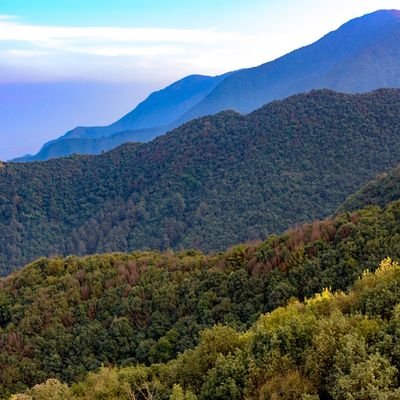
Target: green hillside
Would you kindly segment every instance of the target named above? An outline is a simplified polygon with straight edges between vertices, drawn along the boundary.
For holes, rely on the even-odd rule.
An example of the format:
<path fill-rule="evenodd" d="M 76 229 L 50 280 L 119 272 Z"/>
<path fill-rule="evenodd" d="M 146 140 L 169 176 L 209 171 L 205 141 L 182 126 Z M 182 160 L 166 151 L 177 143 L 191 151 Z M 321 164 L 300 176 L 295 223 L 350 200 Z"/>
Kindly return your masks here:
<path fill-rule="evenodd" d="M 228 112 L 192 121 L 166 135 L 145 144 L 129 144 L 99 156 L 76 156 L 44 162 L 21 164 L 5 163 L 0 169 L 0 270 L 2 274 L 42 256 L 96 253 L 150 248 L 163 250 L 168 249 L 198 248 L 208 252 L 223 250 L 230 245 L 248 240 L 261 239 L 272 233 L 278 233 L 297 223 L 324 217 L 330 214 L 352 193 L 380 172 L 400 163 L 400 123 L 398 116 L 400 105 L 400 90 L 388 89 L 361 95 L 346 95 L 324 90 L 296 96 L 270 104 L 246 116 Z"/>
<path fill-rule="evenodd" d="M 348 197 L 342 206 L 337 211 L 341 212 L 349 210 L 355 210 L 370 205 L 377 205 L 382 207 L 393 201 L 400 199 L 400 166 L 378 175 L 376 178 L 369 182 L 357 192 Z"/>
<path fill-rule="evenodd" d="M 317 221 L 311 224 L 303 225 L 280 236 L 272 236 L 262 243 L 236 246 L 224 253 L 209 256 L 193 251 L 176 253 L 138 252 L 127 254 L 118 253 L 78 258 L 41 259 L 0 281 L 0 397 L 29 388 L 52 377 L 70 383 L 84 378 L 87 373 L 103 366 L 164 363 L 197 345 L 200 331 L 218 324 L 226 326 L 221 332 L 245 331 L 264 313 L 283 305 L 291 298 L 306 299 L 325 289 L 348 290 L 365 269 L 374 270 L 387 255 L 400 260 L 400 202 L 396 202 L 383 209 L 372 207 L 354 213 L 340 215 L 334 220 Z M 388 300 L 376 296 L 376 306 L 381 308 L 378 314 L 390 318 L 391 310 L 387 302 L 399 302 L 397 286 L 393 286 L 386 295 Z M 365 301 L 364 308 L 375 312 L 374 303 Z M 194 391 L 198 394 L 206 374 L 205 372 Z M 188 368 L 187 374 L 197 374 L 196 369 L 202 366 Z M 186 382 L 182 375 L 176 382 Z M 96 397 L 102 399 L 118 397 Z"/>
<path fill-rule="evenodd" d="M 348 294 L 338 293 L 334 294 L 327 290 L 303 303 L 293 300 L 289 305 L 262 316 L 244 333 L 230 327 L 219 325 L 203 331 L 198 345 L 193 349 L 187 350 L 168 363 L 154 364 L 149 367 L 141 365 L 112 368 L 103 366 L 98 372 L 87 375 L 84 380 L 69 387 L 53 377 L 20 395 L 11 396 L 11 400 L 100 400 L 162 399 L 169 400 L 242 400 L 270 399 L 295 400 L 350 399 L 354 400 L 377 399 L 397 400 L 400 396 L 399 382 L 400 360 L 399 332 L 400 326 L 400 265 L 386 258 L 375 273 L 365 273 Z"/>

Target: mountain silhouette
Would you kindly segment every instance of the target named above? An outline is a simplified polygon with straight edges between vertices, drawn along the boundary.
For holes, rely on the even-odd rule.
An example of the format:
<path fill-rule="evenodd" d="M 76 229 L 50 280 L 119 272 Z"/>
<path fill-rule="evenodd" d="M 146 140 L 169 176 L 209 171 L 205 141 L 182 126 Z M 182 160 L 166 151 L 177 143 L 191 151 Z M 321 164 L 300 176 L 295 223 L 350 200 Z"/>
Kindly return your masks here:
<path fill-rule="evenodd" d="M 230 109 L 242 113 L 248 113 L 272 101 L 312 90 L 325 88 L 346 93 L 363 93 L 379 88 L 400 88 L 400 10 L 381 10 L 352 20 L 310 45 L 301 48 L 275 60 L 256 67 L 237 71 L 214 77 L 194 75 L 183 79 L 151 95 L 131 112 L 108 127 L 76 128 L 57 140 L 45 144 L 37 155 L 23 157 L 13 161 L 25 161 L 44 160 L 74 153 L 89 154 L 97 154 L 126 142 L 148 141 L 192 119 Z M 69 139 L 80 139 L 73 142 Z M 123 135 L 115 135 L 122 131 Z"/>

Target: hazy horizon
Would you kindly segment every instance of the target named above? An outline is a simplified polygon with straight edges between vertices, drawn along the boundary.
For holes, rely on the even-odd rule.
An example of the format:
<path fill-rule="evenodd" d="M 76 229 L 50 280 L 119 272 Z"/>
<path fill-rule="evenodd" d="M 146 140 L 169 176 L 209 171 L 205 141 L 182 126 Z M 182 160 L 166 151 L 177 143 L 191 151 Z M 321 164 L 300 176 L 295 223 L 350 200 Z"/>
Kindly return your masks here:
<path fill-rule="evenodd" d="M 0 4 L 0 106 L 0 159 L 4 160 L 38 151 L 42 144 L 61 135 L 78 125 L 101 125 L 110 123 L 132 109 L 151 92 L 162 88 L 176 80 L 190 74 L 206 74 L 213 75 L 241 68 L 255 66 L 271 60 L 299 47 L 309 44 L 351 19 L 379 9 L 399 8 L 398 0 L 360 2 L 339 0 L 333 4 L 323 4 L 314 0 L 305 0 L 292 5 L 289 1 L 276 2 L 255 0 L 250 2 L 226 1 L 213 2 L 209 1 L 187 3 L 183 6 L 176 2 L 157 0 L 148 4 L 136 1 L 118 0 L 114 2 L 63 0 L 56 3 L 41 0 L 31 4 L 18 0 Z"/>

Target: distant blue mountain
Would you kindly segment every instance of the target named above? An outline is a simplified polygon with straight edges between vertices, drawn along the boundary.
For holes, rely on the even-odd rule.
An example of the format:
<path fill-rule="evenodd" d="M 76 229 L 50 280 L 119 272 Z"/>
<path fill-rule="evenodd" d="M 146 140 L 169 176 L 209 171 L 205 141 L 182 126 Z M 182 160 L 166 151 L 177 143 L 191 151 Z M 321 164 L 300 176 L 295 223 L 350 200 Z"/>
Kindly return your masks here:
<path fill-rule="evenodd" d="M 83 154 L 98 154 L 126 142 L 138 142 L 148 141 L 172 128 L 177 126 L 179 118 L 210 93 L 229 73 L 214 77 L 198 75 L 193 75 L 186 77 L 159 91 L 153 93 L 132 111 L 111 125 L 99 127 L 78 127 L 68 132 L 61 137 L 45 144 L 36 155 L 28 155 L 12 160 L 16 162 L 25 162 L 43 160 L 69 155 L 74 153 Z"/>
<path fill-rule="evenodd" d="M 185 78 L 160 91 L 154 93 L 131 112 L 110 126 L 89 128 L 76 128 L 55 141 L 47 143 L 37 155 L 25 157 L 14 161 L 30 161 L 71 154 L 73 147 L 73 152 L 95 154 L 125 141 L 147 141 L 191 119 L 229 109 L 244 113 L 252 111 L 269 102 L 314 89 L 326 88 L 338 91 L 352 93 L 361 93 L 384 87 L 400 88 L 400 10 L 381 10 L 350 21 L 311 45 L 301 48 L 273 61 L 254 68 L 245 69 L 215 77 L 200 76 L 196 75 Z M 68 139 L 85 139 L 85 145 L 81 148 L 78 141 L 73 146 L 62 146 Z M 117 135 L 110 141 L 107 137 L 123 131 L 124 135 Z M 58 152 L 51 151 L 52 146 L 57 146 Z M 96 140 L 91 148 L 90 140 Z"/>
<path fill-rule="evenodd" d="M 245 113 L 252 111 L 269 102 L 314 89 L 328 88 L 336 91 L 352 93 L 366 92 L 379 88 L 400 88 L 400 10 L 383 10 L 352 20 L 309 46 L 301 48 L 273 61 L 254 68 L 246 69 L 233 73 L 217 86 L 214 90 L 182 117 L 182 120 L 187 120 L 200 116 L 216 113 L 223 110 L 230 109 Z"/>
<path fill-rule="evenodd" d="M 131 131 L 140 130 L 171 125 L 185 113 L 198 103 L 205 97 L 229 74 L 225 74 L 217 77 L 213 77 L 198 75 L 192 75 L 176 82 L 164 89 L 153 93 L 144 101 L 138 105 L 135 109 L 114 123 L 109 126 L 103 127 L 84 128 L 80 127 L 69 132 L 62 138 L 100 138 L 124 131 Z"/>

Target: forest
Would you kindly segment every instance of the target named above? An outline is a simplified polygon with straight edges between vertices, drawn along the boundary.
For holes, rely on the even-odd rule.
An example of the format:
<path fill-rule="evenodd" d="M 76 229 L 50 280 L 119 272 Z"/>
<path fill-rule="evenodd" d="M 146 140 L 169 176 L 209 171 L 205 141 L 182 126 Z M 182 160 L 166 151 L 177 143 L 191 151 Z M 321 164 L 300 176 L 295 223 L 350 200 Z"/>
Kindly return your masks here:
<path fill-rule="evenodd" d="M 345 2 L 321 8 L 320 2 L 302 8 L 301 4 L 267 6 L 265 2 L 189 2 L 140 2 L 121 0 L 110 2 L 61 0 L 57 3 L 41 0 L 34 6 L 17 0 L 0 11 L 0 39 L 6 59 L 2 66 L 0 170 L 0 400 L 400 400 L 400 9 L 370 11 L 374 2 Z M 296 48 L 319 34 L 326 24 L 331 31 L 312 44 Z M 262 54 L 273 60 L 249 67 Z M 356 17 L 334 30 L 350 16 Z"/>
<path fill-rule="evenodd" d="M 382 207 L 393 201 L 394 201 L 400 198 L 400 166 L 386 171 L 380 174 L 360 189 L 346 199 L 346 201 L 338 208 L 337 212 L 340 212 L 356 210 L 364 207 L 368 205 L 377 205 Z"/>
<path fill-rule="evenodd" d="M 120 367 L 103 366 L 96 372 L 90 373 L 81 381 L 68 386 L 53 377 L 20 394 L 11 396 L 11 400 L 102 400 L 160 399 L 171 400 L 234 400 L 247 399 L 316 400 L 320 399 L 347 400 L 385 399 L 396 400 L 400 398 L 399 380 L 400 362 L 400 311 L 399 304 L 400 282 L 400 265 L 388 258 L 381 262 L 376 272 L 364 272 L 348 293 L 324 291 L 303 301 L 293 300 L 286 306 L 263 315 L 246 331 L 240 331 L 228 326 L 218 325 L 201 333 L 199 343 L 195 348 L 185 351 L 169 362 L 158 363 L 150 366 L 140 365 Z"/>
<path fill-rule="evenodd" d="M 360 385 L 361 371 L 368 367 L 373 375 L 377 369 L 382 372 L 373 390 L 387 392 L 389 397 L 353 397 L 362 399 L 377 398 L 398 398 L 395 389 L 399 364 L 394 347 L 400 339 L 395 306 L 399 302 L 400 268 L 396 263 L 400 258 L 400 200 L 383 207 L 369 206 L 361 210 L 339 214 L 334 218 L 297 226 L 281 235 L 272 235 L 263 241 L 237 245 L 224 252 L 206 255 L 196 250 L 156 252 L 150 251 L 61 258 L 42 258 L 0 281 L 0 397 L 6 398 L 19 391 L 21 399 L 44 399 L 49 391 L 62 394 L 46 398 L 119 399 L 245 399 L 354 399 L 344 396 L 339 385 Z M 354 358 L 341 365 L 347 351 Z M 326 334 L 336 341 L 324 344 Z M 383 259 L 383 266 L 373 275 Z"/>
<path fill-rule="evenodd" d="M 400 163 L 399 117 L 400 90 L 384 89 L 361 95 L 345 95 L 326 90 L 315 91 L 271 103 L 245 116 L 229 111 L 189 122 L 169 133 L 145 144 L 128 144 L 98 156 L 76 156 L 26 164 L 2 163 L 0 169 L 0 275 L 5 275 L 42 256 L 50 257 L 154 249 L 163 251 L 196 248 L 208 253 L 222 251 L 235 244 L 253 240 L 263 240 L 271 234 L 279 234 L 295 224 L 321 219 L 333 214 L 344 200 L 378 174 Z"/>

